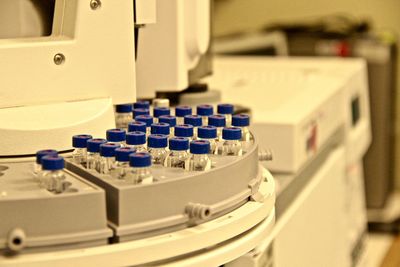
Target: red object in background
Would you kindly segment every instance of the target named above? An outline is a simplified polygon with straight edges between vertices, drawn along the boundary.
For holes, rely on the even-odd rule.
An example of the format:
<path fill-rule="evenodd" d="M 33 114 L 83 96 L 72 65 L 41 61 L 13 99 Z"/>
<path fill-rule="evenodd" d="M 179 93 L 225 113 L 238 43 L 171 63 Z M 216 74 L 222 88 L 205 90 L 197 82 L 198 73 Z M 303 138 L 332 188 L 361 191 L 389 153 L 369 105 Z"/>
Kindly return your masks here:
<path fill-rule="evenodd" d="M 337 44 L 336 51 L 337 56 L 343 57 L 347 57 L 350 56 L 350 52 L 351 52 L 350 46 L 347 42 L 343 41 Z"/>
<path fill-rule="evenodd" d="M 315 123 L 312 128 L 310 134 L 310 135 L 307 141 L 306 148 L 307 146 L 307 151 L 310 152 L 316 153 L 317 151 L 317 126 Z"/>

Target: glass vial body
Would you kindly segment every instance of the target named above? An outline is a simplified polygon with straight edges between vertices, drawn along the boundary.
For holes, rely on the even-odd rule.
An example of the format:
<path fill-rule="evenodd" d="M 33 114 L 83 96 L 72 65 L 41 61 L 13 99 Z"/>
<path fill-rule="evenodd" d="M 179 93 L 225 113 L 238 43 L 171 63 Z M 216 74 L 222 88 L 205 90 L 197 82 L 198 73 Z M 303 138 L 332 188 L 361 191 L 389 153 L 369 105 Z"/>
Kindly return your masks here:
<path fill-rule="evenodd" d="M 87 153 L 86 168 L 90 170 L 95 170 L 99 171 L 100 163 L 100 146 L 105 143 L 108 142 L 104 139 L 98 138 L 94 138 L 96 139 L 89 139 L 87 142 Z"/>
<path fill-rule="evenodd" d="M 242 145 L 240 141 L 242 136 L 242 133 L 241 128 L 235 127 L 227 127 L 223 129 L 222 136 L 223 138 L 222 147 L 220 147 L 220 152 L 222 155 L 231 156 L 240 156 L 243 154 L 243 150 Z"/>
<path fill-rule="evenodd" d="M 167 154 L 168 138 L 168 136 L 160 134 L 151 134 L 148 138 L 148 143 L 147 141 L 148 147 L 148 152 L 151 156 L 152 160 L 152 164 L 156 165 L 161 164 L 161 166 L 164 162 L 165 158 Z"/>
<path fill-rule="evenodd" d="M 149 153 L 135 153 L 129 155 L 130 171 L 126 177 L 126 180 L 131 183 L 136 184 L 149 184 L 153 182 L 153 176 L 151 170 L 152 161 L 151 156 Z"/>
<path fill-rule="evenodd" d="M 174 137 L 169 140 L 169 147 L 170 151 L 167 155 L 165 159 L 164 164 L 165 167 L 176 168 L 180 168 L 184 169 L 185 167 L 186 162 L 189 158 L 189 152 L 188 154 L 189 145 L 189 141 L 187 138 L 181 137 Z"/>
<path fill-rule="evenodd" d="M 41 187 L 46 189 L 51 192 L 57 193 L 62 193 L 64 190 L 64 181 L 66 180 L 66 176 L 62 170 L 56 170 L 54 171 L 45 171 L 43 172 L 43 176 L 40 183 Z"/>
<path fill-rule="evenodd" d="M 64 167 L 64 159 L 59 156 L 49 155 L 43 157 L 42 160 L 43 175 L 41 176 L 40 183 L 40 187 L 44 188 L 51 192 L 58 193 L 62 193 L 65 189 L 65 183 L 66 177 L 63 171 Z"/>
<path fill-rule="evenodd" d="M 109 174 L 113 167 L 115 162 L 115 150 L 120 147 L 120 145 L 116 143 L 106 143 L 101 145 L 100 146 L 100 154 L 99 169 L 99 173 L 104 174 Z"/>
<path fill-rule="evenodd" d="M 191 142 L 190 143 L 190 153 L 191 153 L 190 157 L 185 166 L 185 169 L 189 171 L 203 171 L 210 170 L 211 168 L 211 160 L 208 155 L 208 154 L 210 150 L 210 143 L 206 140 L 196 140 Z"/>

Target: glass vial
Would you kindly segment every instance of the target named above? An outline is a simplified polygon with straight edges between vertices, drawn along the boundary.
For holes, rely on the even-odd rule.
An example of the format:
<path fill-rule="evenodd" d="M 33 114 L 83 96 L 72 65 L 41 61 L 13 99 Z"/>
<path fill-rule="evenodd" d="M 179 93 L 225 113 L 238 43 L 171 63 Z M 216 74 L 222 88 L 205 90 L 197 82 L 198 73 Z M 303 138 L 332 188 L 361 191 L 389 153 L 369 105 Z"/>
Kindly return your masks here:
<path fill-rule="evenodd" d="M 168 136 L 159 134 L 153 134 L 148 137 L 147 143 L 148 147 L 148 151 L 152 158 L 152 163 L 155 165 L 159 165 L 164 163 L 165 158 L 167 154 Z"/>
<path fill-rule="evenodd" d="M 98 138 L 94 138 L 96 139 L 89 139 L 87 142 L 87 153 L 86 168 L 90 170 L 99 170 L 100 154 L 100 145 L 103 144 L 107 143 L 107 140 Z"/>
<path fill-rule="evenodd" d="M 147 153 L 133 153 L 135 154 L 130 154 L 129 159 L 131 169 L 130 173 L 126 176 L 126 180 L 134 184 L 149 184 L 153 182 L 153 176 L 151 171 L 151 167 L 152 163 L 151 155 Z"/>
<path fill-rule="evenodd" d="M 146 145 L 146 134 L 143 132 L 137 131 L 133 131 L 135 132 L 130 132 L 126 134 L 126 141 L 127 147 L 133 148 L 137 151 L 135 152 L 147 152 Z"/>
<path fill-rule="evenodd" d="M 184 137 L 174 137 L 170 139 L 169 140 L 169 150 L 170 150 L 165 159 L 164 164 L 165 167 L 178 168 L 180 168 L 184 169 L 186 163 L 189 158 L 189 152 L 188 154 L 189 144 L 189 139 Z"/>
<path fill-rule="evenodd" d="M 196 140 L 191 142 L 190 143 L 190 157 L 185 166 L 185 169 L 191 171 L 203 171 L 210 170 L 211 168 L 211 161 L 208 155 L 210 151 L 210 145 L 209 141 L 205 140 Z"/>
<path fill-rule="evenodd" d="M 115 151 L 116 149 L 122 147 L 118 144 L 114 143 L 106 143 L 100 145 L 100 152 L 99 169 L 99 173 L 102 174 L 109 174 L 113 167 L 115 162 Z"/>
<path fill-rule="evenodd" d="M 80 135 L 76 135 L 72 137 L 72 144 L 74 148 L 72 155 L 73 160 L 75 163 L 84 165 L 86 164 L 87 152 L 87 142 L 88 140 L 94 138 L 90 135 L 82 134 Z"/>
<path fill-rule="evenodd" d="M 132 104 L 122 104 L 120 105 L 116 105 L 115 109 L 115 113 L 116 127 L 118 128 L 127 129 L 128 125 L 129 122 L 133 120 L 132 112 L 133 108 Z"/>
<path fill-rule="evenodd" d="M 41 187 L 46 189 L 51 192 L 58 193 L 62 193 L 65 188 L 64 184 L 66 177 L 63 171 L 64 167 L 64 159 L 57 155 L 47 155 L 42 158 L 42 162 L 43 174 L 41 178 L 40 185 Z"/>

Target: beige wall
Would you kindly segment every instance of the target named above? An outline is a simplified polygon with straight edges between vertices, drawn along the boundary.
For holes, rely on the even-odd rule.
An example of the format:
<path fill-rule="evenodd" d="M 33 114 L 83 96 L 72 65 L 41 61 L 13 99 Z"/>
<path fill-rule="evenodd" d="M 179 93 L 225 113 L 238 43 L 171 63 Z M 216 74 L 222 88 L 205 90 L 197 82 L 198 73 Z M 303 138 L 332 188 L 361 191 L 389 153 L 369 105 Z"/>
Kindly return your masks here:
<path fill-rule="evenodd" d="M 359 18 L 367 18 L 373 22 L 374 29 L 381 30 L 390 30 L 400 35 L 400 0 L 337 0 L 333 1 L 321 0 L 215 0 L 215 15 L 214 36 L 220 36 L 240 31 L 252 31 L 261 28 L 268 23 L 275 22 L 290 22 L 296 20 L 318 18 L 325 15 L 340 14 L 347 14 Z M 396 145 L 397 165 L 396 173 L 398 186 L 400 189 L 400 141 Z M 396 138 L 400 140 L 400 100 L 397 104 L 397 114 L 396 127 L 397 131 Z M 398 60 L 398 83 L 400 86 L 400 60 Z"/>
<path fill-rule="evenodd" d="M 216 4 L 215 13 L 216 11 L 215 24 L 215 35 L 222 35 L 234 32 L 240 30 L 253 30 L 261 27 L 267 23 L 271 22 L 288 21 L 306 18 L 319 17 L 336 13 L 343 13 L 365 18 L 371 18 L 379 29 L 387 29 L 400 30 L 400 0 L 337 0 L 333 1 L 321 0 L 318 1 L 314 0 L 215 0 Z"/>

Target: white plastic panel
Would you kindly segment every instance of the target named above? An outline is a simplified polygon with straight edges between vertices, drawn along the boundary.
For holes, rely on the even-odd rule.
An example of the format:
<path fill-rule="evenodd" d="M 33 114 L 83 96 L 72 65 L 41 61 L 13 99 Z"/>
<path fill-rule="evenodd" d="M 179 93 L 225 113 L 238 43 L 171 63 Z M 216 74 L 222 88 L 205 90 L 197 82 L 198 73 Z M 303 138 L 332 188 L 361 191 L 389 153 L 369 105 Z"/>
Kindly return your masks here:
<path fill-rule="evenodd" d="M 331 267 L 342 266 L 350 266 L 350 255 L 351 251 L 348 239 L 348 218 L 345 195 L 346 193 L 346 173 L 344 157 L 344 148 L 339 146 L 329 157 L 302 192 L 279 220 L 277 223 L 278 232 L 274 241 L 274 263 L 277 267 L 296 266 L 320 267 L 321 266 Z"/>
<path fill-rule="evenodd" d="M 111 97 L 114 103 L 134 102 L 135 98 L 135 80 L 133 18 L 133 1 L 127 0 L 116 1 L 108 0 L 103 0 L 100 8 L 93 10 L 90 6 L 90 1 L 70 0 L 57 0 L 54 20 L 53 35 L 49 37 L 18 39 L 0 39 L 0 74 L 1 78 L 0 97 L 0 108 L 27 105 L 66 101 L 71 101 Z M 57 53 L 62 53 L 65 57 L 64 63 L 56 65 L 53 58 Z"/>

